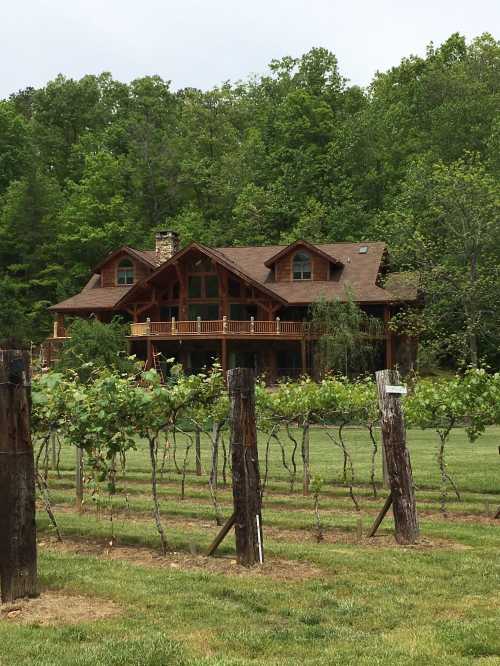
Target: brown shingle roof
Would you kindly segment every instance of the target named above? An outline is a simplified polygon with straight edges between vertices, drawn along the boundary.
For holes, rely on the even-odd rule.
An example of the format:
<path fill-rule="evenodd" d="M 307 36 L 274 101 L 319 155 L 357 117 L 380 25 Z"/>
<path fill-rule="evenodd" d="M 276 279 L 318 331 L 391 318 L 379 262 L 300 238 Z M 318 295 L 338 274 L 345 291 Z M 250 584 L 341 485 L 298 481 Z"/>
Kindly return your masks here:
<path fill-rule="evenodd" d="M 80 311 L 109 310 L 113 308 L 118 302 L 131 288 L 130 286 L 110 287 L 95 287 L 89 286 L 90 281 L 81 292 L 61 302 L 50 307 L 49 310 L 56 311 L 76 312 Z"/>
<path fill-rule="evenodd" d="M 376 284 L 386 245 L 382 242 L 368 242 L 364 243 L 347 243 L 319 244 L 315 246 L 334 261 L 340 262 L 344 266 L 339 271 L 339 281 L 300 281 L 274 282 L 272 271 L 266 267 L 265 263 L 283 251 L 287 246 L 235 247 L 217 248 L 217 251 L 225 256 L 246 273 L 291 304 L 309 303 L 322 296 L 328 299 L 345 298 L 346 287 L 350 286 L 357 301 L 366 302 L 388 302 L 396 300 L 393 295 Z M 368 252 L 360 254 L 359 249 L 367 246 Z"/>
<path fill-rule="evenodd" d="M 200 249 L 222 263 L 236 274 L 244 277 L 284 303 L 293 304 L 308 304 L 321 297 L 328 299 L 345 299 L 347 289 L 351 289 L 356 300 L 364 303 L 410 301 L 417 299 L 417 284 L 414 274 L 411 280 L 406 273 L 389 275 L 383 288 L 377 284 L 386 249 L 384 242 L 366 242 L 362 243 L 335 243 L 314 245 L 322 255 L 341 265 L 338 269 L 337 278 L 329 281 L 299 281 L 275 282 L 272 271 L 265 264 L 281 253 L 289 246 L 281 245 L 209 248 L 195 242 L 177 254 L 176 258 L 193 248 Z M 99 276 L 94 275 L 80 293 L 50 308 L 55 311 L 67 311 L 113 309 L 133 288 L 138 289 L 143 283 L 130 287 L 99 288 Z M 136 250 L 129 248 L 132 253 L 140 257 L 150 265 L 154 265 L 156 254 L 154 250 Z M 169 262 L 166 262 L 147 279 L 154 279 Z M 360 248 L 367 248 L 366 252 L 360 252 Z"/>

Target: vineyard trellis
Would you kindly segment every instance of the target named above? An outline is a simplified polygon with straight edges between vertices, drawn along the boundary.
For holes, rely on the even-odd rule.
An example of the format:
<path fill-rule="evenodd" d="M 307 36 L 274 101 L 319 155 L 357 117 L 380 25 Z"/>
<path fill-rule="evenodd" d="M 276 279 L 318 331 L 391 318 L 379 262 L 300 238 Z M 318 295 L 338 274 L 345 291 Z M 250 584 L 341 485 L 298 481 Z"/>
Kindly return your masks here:
<path fill-rule="evenodd" d="M 88 381 L 83 382 L 71 371 L 60 373 L 53 372 L 37 377 L 33 384 L 33 432 L 37 448 L 37 468 L 38 490 L 56 526 L 45 478 L 39 467 L 54 435 L 65 445 L 74 445 L 84 452 L 87 483 L 90 477 L 96 488 L 104 486 L 111 500 L 116 490 L 117 460 L 121 460 L 121 475 L 125 474 L 127 454 L 142 440 L 147 443 L 150 462 L 150 487 L 153 515 L 163 553 L 169 549 L 168 537 L 163 526 L 158 488 L 169 455 L 180 478 L 180 498 L 184 497 L 187 471 L 192 457 L 197 474 L 200 466 L 200 438 L 209 439 L 211 452 L 209 469 L 204 471 L 217 525 L 222 525 L 224 518 L 218 499 L 222 448 L 223 484 L 231 454 L 226 450 L 224 435 L 229 415 L 229 401 L 220 368 L 188 376 L 177 366 L 171 366 L 169 383 L 164 386 L 155 370 L 119 373 L 90 366 Z M 262 491 L 263 496 L 269 479 L 270 450 L 274 447 L 288 479 L 290 491 L 295 492 L 299 468 L 298 455 L 302 460 L 302 493 L 307 496 L 311 489 L 315 526 L 318 535 L 320 496 L 328 483 L 315 472 L 315 461 L 310 459 L 318 429 L 342 455 L 341 484 L 352 501 L 354 511 L 360 511 L 356 493 L 356 473 L 350 440 L 353 425 L 365 429 L 371 450 L 370 488 L 376 499 L 375 463 L 378 450 L 378 426 L 379 412 L 375 382 L 370 378 L 355 380 L 331 376 L 317 383 L 307 378 L 280 384 L 271 391 L 259 382 L 256 387 L 257 428 L 264 436 Z M 482 370 L 470 369 L 463 374 L 450 379 L 415 380 L 404 403 L 407 424 L 437 431 L 436 456 L 442 481 L 441 509 L 445 511 L 448 486 L 455 487 L 446 466 L 446 445 L 453 428 L 463 427 L 473 442 L 487 426 L 499 422 L 500 376 Z M 176 437 L 181 437 L 185 447 L 182 460 L 176 458 Z"/>

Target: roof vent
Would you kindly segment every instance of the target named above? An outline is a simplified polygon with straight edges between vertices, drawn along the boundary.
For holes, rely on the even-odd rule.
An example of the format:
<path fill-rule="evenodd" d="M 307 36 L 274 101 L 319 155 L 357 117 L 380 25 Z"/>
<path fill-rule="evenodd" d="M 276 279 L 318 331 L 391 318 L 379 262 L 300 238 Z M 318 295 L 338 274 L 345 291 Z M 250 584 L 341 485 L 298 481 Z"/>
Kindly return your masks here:
<path fill-rule="evenodd" d="M 368 252 L 368 246 L 361 246 L 358 251 L 359 254 L 367 254 Z"/>

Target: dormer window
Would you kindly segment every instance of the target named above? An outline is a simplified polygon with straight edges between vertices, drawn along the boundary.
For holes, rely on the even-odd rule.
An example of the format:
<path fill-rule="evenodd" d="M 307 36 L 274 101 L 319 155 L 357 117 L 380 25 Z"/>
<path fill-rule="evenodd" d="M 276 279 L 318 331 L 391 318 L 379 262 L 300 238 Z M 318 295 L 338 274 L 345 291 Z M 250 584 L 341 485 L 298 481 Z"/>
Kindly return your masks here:
<path fill-rule="evenodd" d="M 293 280 L 307 280 L 311 279 L 311 260 L 310 255 L 304 252 L 298 252 L 294 255 L 292 268 L 293 276 Z"/>
<path fill-rule="evenodd" d="M 134 267 L 133 262 L 129 259 L 124 259 L 118 264 L 117 275 L 117 281 L 118 285 L 130 285 L 134 283 Z"/>

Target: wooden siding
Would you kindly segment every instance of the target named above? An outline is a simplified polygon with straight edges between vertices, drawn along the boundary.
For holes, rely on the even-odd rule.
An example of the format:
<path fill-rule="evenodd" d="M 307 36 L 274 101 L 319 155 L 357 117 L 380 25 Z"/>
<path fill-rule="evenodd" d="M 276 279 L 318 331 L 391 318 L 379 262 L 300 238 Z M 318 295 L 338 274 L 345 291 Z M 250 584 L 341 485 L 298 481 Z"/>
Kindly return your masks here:
<path fill-rule="evenodd" d="M 276 281 L 281 282 L 287 282 L 292 280 L 291 268 L 292 262 L 292 255 L 287 255 L 281 259 L 276 263 L 275 270 L 275 277 Z"/>
<path fill-rule="evenodd" d="M 279 282 L 288 282 L 293 281 L 292 268 L 293 256 L 301 249 L 297 249 L 279 260 L 275 266 L 275 280 Z M 312 263 L 312 280 L 317 281 L 325 281 L 329 280 L 329 262 L 322 257 L 308 252 L 310 254 Z"/>
<path fill-rule="evenodd" d="M 101 287 L 111 287 L 118 286 L 117 281 L 117 274 L 118 264 L 126 257 L 132 261 L 134 268 L 134 274 L 135 282 L 139 282 L 149 275 L 151 271 L 143 264 L 139 261 L 130 257 L 125 252 L 118 256 L 115 257 L 102 267 L 101 272 Z"/>
<path fill-rule="evenodd" d="M 329 262 L 322 257 L 312 255 L 312 276 L 313 280 L 318 281 L 325 281 L 329 279 Z"/>

